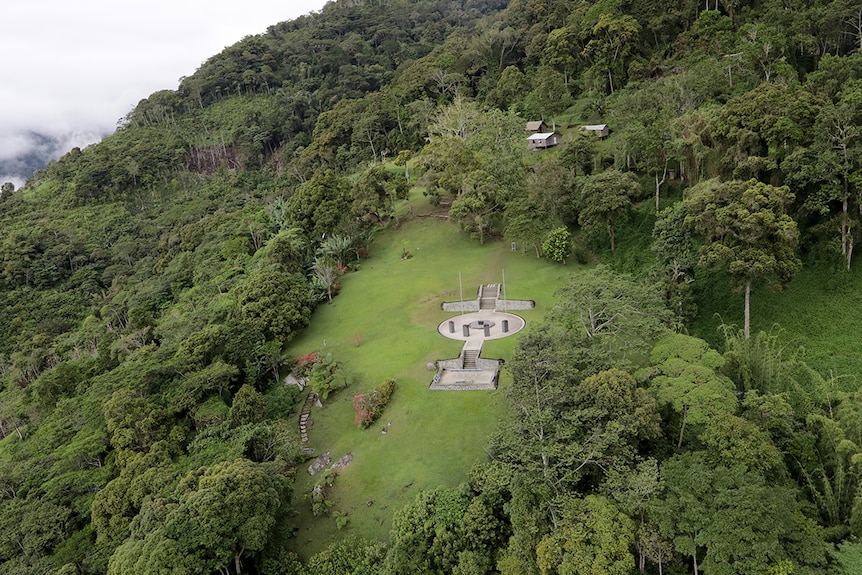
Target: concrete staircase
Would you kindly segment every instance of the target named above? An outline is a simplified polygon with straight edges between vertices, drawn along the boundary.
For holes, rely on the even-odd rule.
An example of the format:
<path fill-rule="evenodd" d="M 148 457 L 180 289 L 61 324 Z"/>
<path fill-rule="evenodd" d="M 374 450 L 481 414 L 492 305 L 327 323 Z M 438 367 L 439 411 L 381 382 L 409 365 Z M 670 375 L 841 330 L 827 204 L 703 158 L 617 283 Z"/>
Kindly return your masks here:
<path fill-rule="evenodd" d="M 500 287 L 496 283 L 482 286 L 480 297 L 480 310 L 496 310 L 496 304 L 500 294 Z"/>
<path fill-rule="evenodd" d="M 462 363 L 463 369 L 477 369 L 476 360 L 480 353 L 481 349 L 464 349 L 462 355 Z"/>

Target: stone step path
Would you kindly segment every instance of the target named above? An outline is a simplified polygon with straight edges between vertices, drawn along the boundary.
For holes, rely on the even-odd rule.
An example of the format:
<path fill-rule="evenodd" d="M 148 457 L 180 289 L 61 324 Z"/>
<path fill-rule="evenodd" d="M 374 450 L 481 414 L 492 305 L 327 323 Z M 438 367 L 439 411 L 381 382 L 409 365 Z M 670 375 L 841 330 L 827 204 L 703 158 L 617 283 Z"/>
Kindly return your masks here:
<path fill-rule="evenodd" d="M 499 285 L 495 284 L 489 284 L 482 287 L 480 298 L 480 310 L 495 310 L 497 301 L 499 297 Z"/>
<path fill-rule="evenodd" d="M 299 426 L 301 441 L 302 445 L 308 443 L 308 438 L 307 431 L 313 422 L 310 420 L 311 408 L 318 400 L 317 394 L 313 392 L 309 392 L 308 396 L 307 396 L 302 408 L 299 421 Z"/>
<path fill-rule="evenodd" d="M 464 349 L 462 358 L 463 360 L 463 369 L 477 369 L 476 360 L 480 354 L 480 350 L 472 349 Z"/>

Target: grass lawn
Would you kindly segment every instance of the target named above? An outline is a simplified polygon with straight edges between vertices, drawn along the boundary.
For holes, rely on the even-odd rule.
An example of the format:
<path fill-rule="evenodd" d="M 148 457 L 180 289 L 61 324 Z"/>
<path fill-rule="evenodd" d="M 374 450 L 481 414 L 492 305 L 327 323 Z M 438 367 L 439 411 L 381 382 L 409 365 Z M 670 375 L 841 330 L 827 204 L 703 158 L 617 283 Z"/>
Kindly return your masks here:
<path fill-rule="evenodd" d="M 508 242 L 477 244 L 450 222 L 436 218 L 416 218 L 380 235 L 372 245 L 370 257 L 362 262 L 360 270 L 342 277 L 342 291 L 331 304 L 321 304 L 304 333 L 290 345 L 289 353 L 296 357 L 314 351 L 329 352 L 355 375 L 352 386 L 329 397 L 323 409 L 313 409 L 308 445 L 318 454 L 330 449 L 333 460 L 351 451 L 354 455 L 353 463 L 340 474 L 330 492 L 334 511 L 347 514 L 350 522 L 339 532 L 332 517 L 315 518 L 310 512 L 310 492 L 319 477 L 310 477 L 302 465 L 295 484 L 294 506 L 299 512 L 297 523 L 302 527 L 295 540 L 294 550 L 305 558 L 348 533 L 375 540 L 387 541 L 393 513 L 415 497 L 419 490 L 439 486 L 455 486 L 465 481 L 469 468 L 484 457 L 487 440 L 506 409 L 499 392 L 449 392 L 428 390 L 434 372 L 427 369 L 427 363 L 458 356 L 462 343 L 441 337 L 436 330 L 438 324 L 454 315 L 440 310 L 444 301 L 459 301 L 459 271 L 465 299 L 474 299 L 481 283 L 500 283 L 505 269 L 506 296 L 511 299 L 533 299 L 537 309 L 519 313 L 527 320 L 526 331 L 537 324 L 553 301 L 553 293 L 578 266 L 563 266 L 520 252 L 512 252 Z M 389 406 L 375 425 L 364 431 L 354 425 L 353 394 L 369 390 L 389 377 L 396 378 L 398 387 Z M 516 336 L 486 343 L 482 353 L 484 357 L 509 359 L 518 341 Z M 500 388 L 509 384 L 510 377 L 504 368 Z M 401 260 L 403 248 L 414 254 L 411 259 Z M 360 334 L 363 341 L 357 346 L 353 339 Z M 390 422 L 386 435 L 380 432 Z"/>
<path fill-rule="evenodd" d="M 857 268 L 849 272 L 821 265 L 802 269 L 782 292 L 773 292 L 766 288 L 752 290 L 751 303 L 751 331 L 773 331 L 787 345 L 789 351 L 801 353 L 806 362 L 825 378 L 834 375 L 840 390 L 856 391 L 862 383 L 862 355 L 859 351 L 859 343 L 862 338 L 862 307 L 858 306 L 859 296 L 862 291 L 862 270 Z M 699 317 L 692 327 L 693 334 L 705 338 L 720 350 L 723 344 L 718 327 L 722 322 L 742 328 L 743 322 L 743 294 L 733 291 L 726 277 L 717 274 L 703 279 L 711 285 L 702 287 Z"/>
<path fill-rule="evenodd" d="M 841 269 L 834 270 L 819 267 L 804 269 L 797 275 L 785 291 L 775 294 L 764 290 L 756 302 L 752 301 L 753 329 L 769 329 L 774 325 L 780 329 L 779 336 L 790 345 L 791 349 L 802 349 L 805 360 L 824 377 L 835 376 L 838 387 L 846 391 L 857 391 L 862 383 L 862 356 L 859 343 L 862 339 L 862 308 L 859 304 L 859 295 L 862 291 L 862 271 L 858 267 L 848 272 Z"/>

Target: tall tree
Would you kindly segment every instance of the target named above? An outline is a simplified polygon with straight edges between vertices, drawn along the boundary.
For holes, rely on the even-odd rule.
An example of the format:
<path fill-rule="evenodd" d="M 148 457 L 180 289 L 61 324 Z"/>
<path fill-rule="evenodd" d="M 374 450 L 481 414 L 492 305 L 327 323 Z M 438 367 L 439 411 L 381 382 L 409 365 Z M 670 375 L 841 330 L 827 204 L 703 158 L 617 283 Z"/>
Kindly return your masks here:
<path fill-rule="evenodd" d="M 632 560 L 630 548 L 634 541 L 634 522 L 617 508 L 612 500 L 599 495 L 588 495 L 582 499 L 569 499 L 564 507 L 561 525 L 539 543 L 537 550 L 538 562 L 542 575 L 577 573 L 581 575 L 628 575 L 631 571 Z"/>
<path fill-rule="evenodd" d="M 594 232 L 600 230 L 604 231 L 609 235 L 611 252 L 615 251 L 615 225 L 627 220 L 632 202 L 641 192 L 641 187 L 633 173 L 614 170 L 608 170 L 595 175 L 578 178 L 579 200 L 579 211 L 578 222 L 585 230 Z"/>
<path fill-rule="evenodd" d="M 464 493 L 458 490 L 437 488 L 433 490 L 421 492 L 413 501 L 395 513 L 390 537 L 392 543 L 385 561 L 383 572 L 392 575 L 412 573 L 436 574 L 449 573 L 458 565 L 461 552 L 467 548 L 469 543 L 465 537 L 459 537 L 459 530 L 471 499 Z"/>
<path fill-rule="evenodd" d="M 785 211 L 794 197 L 786 186 L 776 187 L 752 179 L 746 182 L 738 181 L 721 182 L 711 180 L 693 187 L 685 200 L 688 213 L 686 220 L 705 238 L 701 251 L 700 263 L 708 268 L 726 270 L 736 287 L 744 291 L 744 335 L 746 339 L 750 336 L 750 298 L 752 286 L 757 282 L 767 282 L 779 287 L 788 282 L 801 267 L 801 262 L 797 256 L 798 232 L 796 223 Z"/>
<path fill-rule="evenodd" d="M 532 246 L 535 251 L 536 257 L 542 257 L 542 244 L 550 229 L 550 224 L 536 203 L 527 198 L 515 198 L 507 204 L 504 214 L 505 224 L 505 236 L 514 242 L 523 244 L 525 246 Z"/>
<path fill-rule="evenodd" d="M 588 274 L 574 276 L 557 293 L 558 301 L 547 315 L 547 322 L 568 334 L 569 342 L 577 342 L 578 352 L 588 358 L 585 364 L 580 367 L 589 374 L 616 366 L 622 367 L 646 357 L 655 340 L 659 338 L 670 325 L 672 314 L 665 306 L 660 290 L 655 286 L 647 284 L 628 275 L 616 273 L 602 265 L 596 267 Z"/>
<path fill-rule="evenodd" d="M 312 279 L 321 287 L 323 287 L 328 299 L 329 303 L 332 303 L 333 295 L 333 288 L 341 274 L 337 263 L 332 257 L 324 255 L 315 258 L 312 267 Z"/>
<path fill-rule="evenodd" d="M 108 574 L 179 572 L 204 575 L 217 571 L 227 574 L 239 575 L 251 555 L 263 550 L 269 539 L 283 500 L 285 479 L 270 467 L 243 459 L 220 463 L 191 473 L 176 487 L 176 503 L 159 499 L 147 504 L 136 521 L 132 535 L 113 555 L 109 564 Z"/>
<path fill-rule="evenodd" d="M 805 202 L 808 208 L 828 215 L 831 203 L 839 203 L 841 211 L 839 216 L 840 248 L 848 272 L 851 267 L 855 239 L 859 236 L 859 220 L 857 207 L 862 205 L 862 179 L 859 175 L 862 168 L 862 130 L 859 125 L 862 120 L 862 80 L 851 80 L 846 83 L 834 102 L 826 102 L 820 110 L 815 127 L 815 136 L 809 147 L 788 158 L 783 167 L 788 173 L 788 182 L 812 190 Z"/>
<path fill-rule="evenodd" d="M 635 51 L 641 28 L 637 20 L 629 15 L 605 13 L 599 16 L 598 20 L 591 30 L 590 38 L 581 54 L 592 63 L 591 69 L 595 84 L 606 86 L 610 94 L 614 93 L 625 73 L 625 59 Z M 615 76 L 617 80 L 616 86 L 614 80 Z M 607 82 L 603 81 L 606 76 Z"/>
<path fill-rule="evenodd" d="M 577 64 L 577 55 L 581 49 L 578 32 L 575 28 L 566 26 L 552 30 L 548 35 L 542 55 L 543 63 L 555 69 L 563 74 L 565 85 L 569 85 L 570 78 L 574 71 Z"/>
<path fill-rule="evenodd" d="M 508 190 L 499 185 L 499 180 L 484 170 L 480 169 L 472 172 L 466 176 L 460 195 L 452 202 L 449 214 L 451 218 L 459 223 L 463 229 L 469 233 L 482 244 L 496 226 L 505 205 Z"/>
<path fill-rule="evenodd" d="M 768 570 L 792 558 L 801 565 L 822 563 L 825 553 L 823 547 L 807 558 L 799 556 L 793 540 L 793 531 L 812 528 L 801 514 L 792 489 L 788 486 L 769 484 L 758 474 L 749 470 L 745 465 L 713 465 L 701 451 L 674 456 L 660 467 L 665 487 L 664 496 L 653 501 L 650 506 L 662 533 L 673 541 L 676 551 L 691 558 L 694 573 L 729 575 L 779 572 Z"/>
<path fill-rule="evenodd" d="M 597 144 L 597 139 L 593 134 L 580 130 L 574 137 L 574 138 L 563 143 L 559 153 L 559 162 L 565 167 L 572 171 L 576 175 L 580 171 L 582 175 L 588 175 L 592 173 Z"/>
<path fill-rule="evenodd" d="M 317 171 L 311 179 L 298 187 L 286 203 L 286 209 L 290 216 L 294 225 L 304 230 L 316 243 L 325 238 L 325 234 L 332 234 L 338 232 L 340 226 L 350 211 L 351 202 L 350 195 L 350 185 L 347 180 L 331 171 Z"/>
<path fill-rule="evenodd" d="M 307 302 L 307 282 L 298 274 L 289 274 L 265 269 L 254 271 L 234 288 L 243 320 L 249 322 L 269 339 L 278 339 L 285 343 L 296 335 L 297 331 L 308 324 L 311 310 Z"/>
<path fill-rule="evenodd" d="M 652 366 L 639 371 L 637 376 L 650 381 L 650 390 L 661 404 L 669 405 L 679 415 L 678 450 L 682 447 L 687 425 L 701 426 L 720 414 L 732 413 L 738 407 L 732 381 L 719 373 L 725 362 L 719 353 L 709 348 L 705 341 L 682 334 L 671 334 L 661 339 L 654 347 L 650 358 Z"/>

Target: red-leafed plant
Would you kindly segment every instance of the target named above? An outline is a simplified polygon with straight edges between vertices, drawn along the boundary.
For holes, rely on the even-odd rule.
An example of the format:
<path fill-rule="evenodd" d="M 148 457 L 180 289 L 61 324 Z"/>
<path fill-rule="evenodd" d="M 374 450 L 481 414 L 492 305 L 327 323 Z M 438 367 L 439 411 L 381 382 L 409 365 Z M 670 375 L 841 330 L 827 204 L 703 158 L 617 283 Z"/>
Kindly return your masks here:
<path fill-rule="evenodd" d="M 380 385 L 367 394 L 356 394 L 353 401 L 355 410 L 355 423 L 362 428 L 366 428 L 372 424 L 379 416 L 391 398 L 395 388 L 395 379 L 389 379 Z"/>
<path fill-rule="evenodd" d="M 362 428 L 366 428 L 374 421 L 376 414 L 376 410 L 375 399 L 372 394 L 365 394 L 362 393 L 354 395 L 353 401 L 355 412 L 355 423 Z"/>
<path fill-rule="evenodd" d="M 295 375 L 299 378 L 307 377 L 310 373 L 314 365 L 321 362 L 320 352 L 314 351 L 298 358 L 294 370 Z"/>

